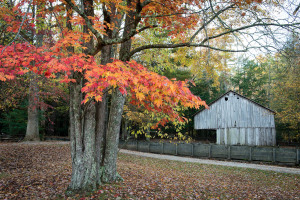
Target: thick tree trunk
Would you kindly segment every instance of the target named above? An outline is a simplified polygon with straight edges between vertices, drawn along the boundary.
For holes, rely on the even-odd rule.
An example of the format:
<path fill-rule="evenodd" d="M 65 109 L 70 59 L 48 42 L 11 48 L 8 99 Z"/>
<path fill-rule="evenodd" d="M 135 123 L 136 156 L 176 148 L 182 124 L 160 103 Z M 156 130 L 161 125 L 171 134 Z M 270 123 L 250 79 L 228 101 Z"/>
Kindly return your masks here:
<path fill-rule="evenodd" d="M 72 175 L 71 182 L 68 188 L 69 192 L 89 191 L 95 189 L 99 184 L 116 181 L 119 177 L 116 168 L 116 164 L 118 148 L 118 143 L 121 120 L 125 98 L 120 92 L 118 88 L 114 89 L 111 99 L 111 105 L 109 119 L 108 118 L 107 98 L 105 94 L 102 101 L 98 103 L 91 101 L 81 106 L 82 96 L 81 90 L 83 78 L 81 74 L 76 74 L 80 77 L 76 77 L 77 83 L 72 83 L 70 87 L 70 135 L 71 143 L 72 165 Z"/>
<path fill-rule="evenodd" d="M 39 97 L 38 95 L 38 91 L 37 78 L 35 74 L 32 74 L 32 76 L 30 80 L 29 92 L 28 96 L 28 117 L 26 133 L 24 140 L 27 141 L 38 141 L 40 140 L 39 135 L 39 121 L 38 102 Z"/>
<path fill-rule="evenodd" d="M 72 175 L 70 184 L 67 191 L 70 193 L 85 191 L 90 191 L 96 189 L 97 185 L 97 176 L 98 170 L 97 170 L 96 147 L 96 106 L 95 102 L 91 100 L 83 105 L 81 104 L 83 97 L 81 90 L 85 81 L 82 73 L 74 72 L 73 77 L 76 81 L 76 83 L 70 83 L 70 130 L 71 149 L 72 163 Z M 84 0 L 82 2 L 84 10 L 87 16 L 94 16 L 93 0 Z M 83 52 L 87 54 L 94 49 L 93 37 L 91 40 L 83 45 L 88 48 Z M 70 7 L 67 7 L 67 18 L 71 20 L 72 11 Z M 88 33 L 88 29 L 85 24 L 83 27 L 83 32 Z M 73 29 L 69 21 L 67 23 L 68 29 Z M 71 53 L 74 49 L 70 47 L 68 49 Z"/>
<path fill-rule="evenodd" d="M 95 137 L 96 142 L 95 146 L 96 152 L 97 175 L 97 184 L 100 185 L 102 184 L 102 177 L 103 167 L 102 169 L 105 152 L 106 135 L 108 116 L 107 96 L 106 93 L 102 98 L 102 102 L 97 103 L 96 112 L 96 139 Z"/>
<path fill-rule="evenodd" d="M 117 167 L 116 167 L 119 138 L 120 129 L 123 110 L 124 105 L 125 101 L 125 96 L 121 94 L 121 93 L 117 87 L 113 92 L 112 95 L 110 112 L 107 131 L 106 138 L 105 153 L 103 165 L 103 170 L 102 181 L 105 182 L 111 182 L 116 181 L 119 177 L 117 173 Z"/>
<path fill-rule="evenodd" d="M 85 105 L 81 105 L 82 95 L 81 91 L 82 85 L 82 81 L 81 74 L 77 74 L 77 82 L 71 84 L 70 89 L 70 131 L 71 143 L 72 165 L 72 175 L 71 182 L 68 188 L 69 191 L 73 192 L 86 191 L 90 191 L 96 189 L 97 181 L 97 168 L 96 159 L 95 144 L 95 140 L 96 120 L 95 122 L 96 107 L 93 102 L 89 102 Z"/>
<path fill-rule="evenodd" d="M 118 88 L 114 88 L 111 99 L 111 105 L 110 109 L 109 118 L 106 134 L 105 153 L 104 155 L 102 181 L 105 182 L 113 182 L 122 178 L 118 174 L 116 165 L 120 130 L 123 111 L 126 96 L 121 94 Z M 129 51 L 131 47 L 131 40 L 122 43 L 119 56 L 122 61 L 128 61 L 130 57 L 127 57 Z M 124 31 L 123 36 L 127 36 L 127 35 L 131 27 L 133 17 L 127 15 L 125 23 L 125 27 Z"/>
<path fill-rule="evenodd" d="M 39 132 L 39 94 L 38 96 L 39 88 L 37 82 L 38 82 L 36 74 L 32 74 L 30 78 L 30 82 L 28 98 L 28 116 L 26 134 L 24 140 L 27 141 L 40 141 Z M 35 34 L 36 36 L 36 46 L 38 47 L 42 46 L 43 40 L 43 33 L 42 35 L 40 30 L 36 35 L 35 30 L 33 30 L 32 33 L 32 42 L 34 41 L 33 38 Z M 34 5 L 32 8 L 33 18 L 35 18 L 35 14 L 37 14 L 36 17 L 36 22 L 39 26 L 40 25 L 42 24 L 42 20 L 40 17 L 39 8 L 41 7 L 40 3 L 37 7 L 37 12 Z"/>
<path fill-rule="evenodd" d="M 96 151 L 97 171 L 97 184 L 99 185 L 102 183 L 103 167 L 104 158 L 106 150 L 105 148 L 106 140 L 107 129 L 108 117 L 108 94 L 107 96 L 106 92 L 102 98 L 102 101 L 97 103 L 96 110 Z M 111 62 L 111 58 L 112 50 L 111 46 L 107 46 L 102 49 L 101 54 L 101 64 L 104 65 Z"/>
<path fill-rule="evenodd" d="M 119 177 L 116 166 L 120 128 L 125 98 L 120 92 L 118 88 L 113 89 L 111 97 L 111 105 L 109 110 L 108 105 L 108 94 L 103 95 L 101 102 L 95 102 L 92 100 L 84 105 L 80 105 L 84 94 L 81 93 L 81 89 L 84 81 L 82 74 L 76 73 L 75 72 L 74 77 L 78 82 L 70 84 L 70 133 L 72 162 L 72 175 L 71 182 L 68 188 L 70 194 L 81 191 L 89 191 L 95 189 L 99 185 L 103 183 L 108 183 L 116 181 Z M 104 46 L 101 51 L 101 64 L 104 65 L 112 61 L 113 54 L 111 46 Z M 88 16 L 93 16 L 93 0 L 84 1 L 84 9 Z M 89 54 L 93 48 L 93 42 L 89 42 L 85 46 L 89 47 L 86 53 Z M 107 11 L 104 16 L 108 23 L 110 23 L 112 19 L 107 15 Z M 113 33 L 111 30 L 107 29 L 107 37 L 112 37 Z M 84 27 L 84 31 L 86 31 L 86 27 Z"/>

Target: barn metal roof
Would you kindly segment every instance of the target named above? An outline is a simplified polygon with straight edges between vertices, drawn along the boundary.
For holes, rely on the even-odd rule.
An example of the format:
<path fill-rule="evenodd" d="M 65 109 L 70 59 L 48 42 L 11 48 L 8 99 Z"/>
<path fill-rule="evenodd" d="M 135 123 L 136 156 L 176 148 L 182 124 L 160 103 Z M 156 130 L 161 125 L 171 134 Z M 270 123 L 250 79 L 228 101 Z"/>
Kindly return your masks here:
<path fill-rule="evenodd" d="M 231 92 L 241 97 L 246 99 L 255 104 L 275 114 L 276 114 L 276 112 L 256 102 L 242 95 L 238 94 L 238 93 L 231 90 L 228 91 L 215 100 L 209 104 L 207 105 L 209 106 L 213 104 L 220 99 Z M 193 116 L 195 116 L 196 115 L 204 110 L 206 110 L 204 109 L 206 108 L 202 109 L 194 114 Z"/>

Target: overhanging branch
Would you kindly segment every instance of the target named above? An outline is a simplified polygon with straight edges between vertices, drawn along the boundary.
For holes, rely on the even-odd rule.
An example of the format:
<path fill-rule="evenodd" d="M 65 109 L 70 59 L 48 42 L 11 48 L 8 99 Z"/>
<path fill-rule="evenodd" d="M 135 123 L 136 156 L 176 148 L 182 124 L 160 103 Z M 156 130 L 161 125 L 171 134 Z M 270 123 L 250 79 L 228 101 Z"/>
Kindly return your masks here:
<path fill-rule="evenodd" d="M 206 22 L 196 31 L 190 39 L 189 42 L 192 42 L 199 33 L 210 23 L 222 13 L 231 8 L 233 8 L 234 5 L 231 5 L 219 11 Z"/>
<path fill-rule="evenodd" d="M 203 44 L 189 43 L 180 43 L 178 44 L 159 44 L 145 45 L 137 48 L 131 51 L 129 55 L 130 55 L 131 58 L 134 54 L 144 50 L 151 49 L 161 49 L 165 48 L 165 49 L 169 48 L 173 48 L 190 47 L 202 47 L 211 49 L 219 51 L 228 52 L 246 52 L 247 50 L 248 49 L 239 50 L 223 49 L 207 45 Z"/>
<path fill-rule="evenodd" d="M 225 35 L 243 30 L 253 27 L 264 26 L 273 26 L 288 27 L 300 25 L 300 23 L 286 24 L 266 23 L 257 23 L 246 26 L 240 27 L 235 29 L 231 29 L 222 33 L 213 36 L 207 37 L 199 43 L 191 43 L 191 42 L 172 44 L 155 44 L 145 45 L 137 48 L 133 50 L 129 53 L 129 57 L 131 57 L 135 54 L 141 51 L 149 49 L 156 49 L 171 48 L 190 47 L 190 46 L 195 47 L 201 47 L 208 48 L 220 51 L 229 52 L 245 52 L 249 49 L 247 48 L 242 50 L 238 50 L 222 49 L 208 45 L 205 44 L 208 40 L 215 39 Z"/>
<path fill-rule="evenodd" d="M 217 35 L 208 37 L 204 39 L 201 43 L 205 43 L 207 41 L 211 39 L 214 39 L 222 36 L 225 35 L 236 32 L 247 29 L 254 27 L 265 26 L 273 26 L 286 27 L 290 27 L 300 25 L 300 23 L 286 24 L 267 23 L 255 23 L 253 24 L 241 27 L 235 29 L 231 29 L 228 31 L 218 34 Z"/>

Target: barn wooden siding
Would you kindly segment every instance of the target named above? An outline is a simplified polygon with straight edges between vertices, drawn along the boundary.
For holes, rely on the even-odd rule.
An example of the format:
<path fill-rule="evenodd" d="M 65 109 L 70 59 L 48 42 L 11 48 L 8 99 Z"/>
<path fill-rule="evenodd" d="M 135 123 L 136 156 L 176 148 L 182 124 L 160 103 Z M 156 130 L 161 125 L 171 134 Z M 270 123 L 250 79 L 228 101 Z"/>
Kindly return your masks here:
<path fill-rule="evenodd" d="M 276 133 L 275 128 L 219 128 L 221 129 L 217 129 L 217 144 L 234 145 L 240 145 L 259 146 L 275 146 L 276 144 Z"/>
<path fill-rule="evenodd" d="M 210 109 L 203 110 L 194 116 L 194 126 L 196 130 L 203 129 L 213 129 L 217 130 L 217 144 L 244 145 L 254 145 L 258 146 L 269 145 L 276 145 L 276 137 L 274 117 L 274 112 L 256 103 L 232 91 L 230 91 L 210 105 Z"/>

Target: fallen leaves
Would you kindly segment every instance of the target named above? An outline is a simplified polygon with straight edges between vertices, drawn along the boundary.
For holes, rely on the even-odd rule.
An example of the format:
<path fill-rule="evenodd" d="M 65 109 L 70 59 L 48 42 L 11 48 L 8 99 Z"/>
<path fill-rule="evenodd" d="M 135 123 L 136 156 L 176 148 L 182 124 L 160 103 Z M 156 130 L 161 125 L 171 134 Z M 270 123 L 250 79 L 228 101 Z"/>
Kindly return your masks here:
<path fill-rule="evenodd" d="M 0 174 L 9 174 L 8 176 L 2 177 L 0 175 L 0 199 L 56 199 L 60 193 L 63 196 L 70 179 L 71 169 L 70 163 L 71 162 L 68 145 L 42 145 L 20 144 L 14 145 L 4 144 L 6 145 L 0 144 Z"/>
<path fill-rule="evenodd" d="M 125 181 L 111 184 L 106 184 L 102 186 L 96 191 L 88 195 L 79 194 L 74 197 L 67 197 L 64 193 L 69 183 L 71 176 L 71 162 L 69 145 L 52 143 L 30 144 L 18 143 L 20 144 L 0 144 L 0 199 L 300 199 L 300 192 L 299 187 L 300 175 L 295 175 L 272 172 L 249 169 L 179 162 L 146 158 L 123 154 L 119 154 L 118 171 Z"/>

